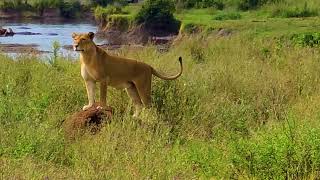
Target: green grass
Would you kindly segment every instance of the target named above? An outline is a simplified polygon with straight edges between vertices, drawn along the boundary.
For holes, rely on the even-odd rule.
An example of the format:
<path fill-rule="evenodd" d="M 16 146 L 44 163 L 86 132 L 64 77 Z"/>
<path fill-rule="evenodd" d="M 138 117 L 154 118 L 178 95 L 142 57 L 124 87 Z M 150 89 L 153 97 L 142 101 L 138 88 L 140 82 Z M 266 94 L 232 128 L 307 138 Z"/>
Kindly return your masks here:
<path fill-rule="evenodd" d="M 213 19 L 216 20 L 221 20 L 219 21 L 226 20 L 234 20 L 241 19 L 241 17 L 240 13 L 232 12 L 224 12 L 226 13 L 222 13 L 215 15 Z"/>
<path fill-rule="evenodd" d="M 47 177 L 51 179 L 178 179 L 236 178 L 267 179 L 273 178 L 280 179 L 314 178 L 319 177 L 320 163 L 319 139 L 320 140 L 319 110 L 320 90 L 320 54 L 318 48 L 295 46 L 289 38 L 280 38 L 282 34 L 292 31 L 287 29 L 289 22 L 275 19 L 266 23 L 257 24 L 255 29 L 249 31 L 250 26 L 239 30 L 228 38 L 217 37 L 213 34 L 208 36 L 197 35 L 181 38 L 167 53 L 159 53 L 153 45 L 140 49 L 123 48 L 113 53 L 147 62 L 157 69 L 173 73 L 178 70 L 178 57 L 182 56 L 184 60 L 184 71 L 182 77 L 175 81 L 165 81 L 154 78 L 152 94 L 153 107 L 143 112 L 140 119 L 132 118 L 132 105 L 125 92 L 110 88 L 108 92 L 108 103 L 116 109 L 111 123 L 105 125 L 97 135 L 86 134 L 73 141 L 65 139 L 61 122 L 73 113 L 80 110 L 87 100 L 84 84 L 81 79 L 79 62 L 57 56 L 53 65 L 37 57 L 20 57 L 13 59 L 0 54 L 0 175 L 2 179 L 42 179 Z M 308 26 L 318 19 L 311 18 L 297 23 L 291 22 L 296 27 L 304 25 Z M 269 32 L 268 36 L 257 36 L 256 32 Z M 301 28 L 295 30 L 302 33 L 311 28 Z M 232 23 L 221 21 L 227 25 Z"/>
<path fill-rule="evenodd" d="M 310 17 L 302 19 L 300 18 L 272 18 L 267 10 L 262 10 L 249 12 L 229 11 L 218 11 L 210 9 L 193 9 L 189 10 L 186 10 L 176 15 L 177 18 L 182 21 L 182 26 L 181 28 L 183 32 L 185 26 L 192 27 L 199 29 L 203 31 L 222 28 L 230 29 L 236 32 L 245 33 L 249 36 L 256 37 L 264 37 L 269 36 L 269 37 L 286 35 L 290 34 L 294 34 L 298 32 L 312 32 L 319 28 L 319 17 Z M 217 20 L 214 18 L 221 19 L 230 19 L 229 16 L 234 16 L 231 14 L 235 14 L 238 18 L 240 15 L 240 19 L 230 20 Z"/>

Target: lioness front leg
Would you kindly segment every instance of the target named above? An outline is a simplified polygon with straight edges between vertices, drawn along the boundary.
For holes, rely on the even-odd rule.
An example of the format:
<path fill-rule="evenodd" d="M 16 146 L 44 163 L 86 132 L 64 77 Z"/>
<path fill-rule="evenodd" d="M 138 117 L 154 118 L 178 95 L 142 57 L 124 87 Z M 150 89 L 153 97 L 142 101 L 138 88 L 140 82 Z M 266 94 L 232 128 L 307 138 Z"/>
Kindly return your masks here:
<path fill-rule="evenodd" d="M 100 82 L 100 106 L 97 108 L 105 108 L 107 104 L 106 98 L 107 94 L 107 82 L 104 80 Z"/>
<path fill-rule="evenodd" d="M 84 110 L 88 109 L 88 108 L 92 107 L 95 102 L 95 85 L 96 85 L 94 81 L 88 80 L 86 81 L 85 81 L 87 92 L 87 93 L 89 104 L 84 106 L 83 109 Z"/>

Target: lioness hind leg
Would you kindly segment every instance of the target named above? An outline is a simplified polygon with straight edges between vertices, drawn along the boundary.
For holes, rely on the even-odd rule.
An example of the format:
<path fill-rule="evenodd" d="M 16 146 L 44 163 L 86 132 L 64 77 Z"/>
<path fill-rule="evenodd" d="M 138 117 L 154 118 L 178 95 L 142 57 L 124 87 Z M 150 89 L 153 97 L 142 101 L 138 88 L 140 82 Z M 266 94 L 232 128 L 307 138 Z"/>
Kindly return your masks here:
<path fill-rule="evenodd" d="M 135 111 L 133 116 L 136 117 L 139 115 L 142 105 L 142 103 L 139 95 L 135 85 L 133 84 L 132 84 L 127 88 L 126 89 L 127 93 L 132 100 L 134 104 L 135 108 Z"/>
<path fill-rule="evenodd" d="M 107 93 L 107 82 L 104 80 L 100 82 L 100 104 L 101 108 L 105 108 L 107 104 L 107 97 L 106 99 Z"/>
<path fill-rule="evenodd" d="M 149 77 L 147 77 L 143 80 L 141 80 L 135 81 L 135 85 L 138 91 L 140 97 L 144 105 L 144 106 L 149 107 L 151 104 L 151 76 Z"/>

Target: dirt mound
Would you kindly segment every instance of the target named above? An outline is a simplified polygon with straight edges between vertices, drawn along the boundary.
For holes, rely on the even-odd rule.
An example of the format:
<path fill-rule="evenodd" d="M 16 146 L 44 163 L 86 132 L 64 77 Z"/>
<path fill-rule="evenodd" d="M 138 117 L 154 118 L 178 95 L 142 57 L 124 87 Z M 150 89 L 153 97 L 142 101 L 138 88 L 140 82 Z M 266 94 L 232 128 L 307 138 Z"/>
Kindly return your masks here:
<path fill-rule="evenodd" d="M 84 111 L 84 110 L 75 113 L 69 117 L 65 120 L 63 125 L 65 132 L 66 138 L 73 139 L 78 135 L 81 135 L 83 132 L 88 131 L 94 133 L 95 133 L 100 130 L 102 124 L 111 120 L 112 114 L 112 109 L 111 107 L 103 108 L 104 109 L 98 108 L 99 103 L 95 103 L 94 106 Z"/>

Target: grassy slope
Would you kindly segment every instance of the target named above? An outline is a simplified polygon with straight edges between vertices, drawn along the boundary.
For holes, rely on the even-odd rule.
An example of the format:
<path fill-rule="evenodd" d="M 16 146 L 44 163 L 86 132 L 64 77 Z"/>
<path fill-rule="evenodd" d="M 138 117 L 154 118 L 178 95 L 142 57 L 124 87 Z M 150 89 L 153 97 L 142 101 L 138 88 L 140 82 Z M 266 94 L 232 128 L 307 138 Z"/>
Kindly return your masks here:
<path fill-rule="evenodd" d="M 110 89 L 108 94 L 109 102 L 116 110 L 114 120 L 105 126 L 99 134 L 93 136 L 88 134 L 73 142 L 69 142 L 64 139 L 61 123 L 67 116 L 80 109 L 86 102 L 85 89 L 80 76 L 78 63 L 61 59 L 52 67 L 33 57 L 28 58 L 24 57 L 13 60 L 2 55 L 0 61 L 0 179 L 16 178 L 29 179 L 39 179 L 47 177 L 51 179 L 98 179 L 121 178 L 128 179 L 155 178 L 159 179 L 178 178 L 186 179 L 197 178 L 255 178 L 268 179 L 275 177 L 280 179 L 312 178 L 317 177 L 320 167 L 320 137 L 319 112 L 320 53 L 318 48 L 309 48 L 297 47 L 286 42 L 279 42 L 276 38 L 286 33 L 313 31 L 318 27 L 317 18 L 302 19 L 269 19 L 265 22 L 256 23 L 245 19 L 234 21 L 212 21 L 213 25 L 228 27 L 237 31 L 229 38 L 197 35 L 181 40 L 168 53 L 160 54 L 152 46 L 139 50 L 121 49 L 118 54 L 142 60 L 166 72 L 176 71 L 178 67 L 177 58 L 183 55 L 185 71 L 181 78 L 173 82 L 167 82 L 154 78 L 153 85 L 153 109 L 143 112 L 141 120 L 131 119 L 132 109 L 125 92 Z"/>

